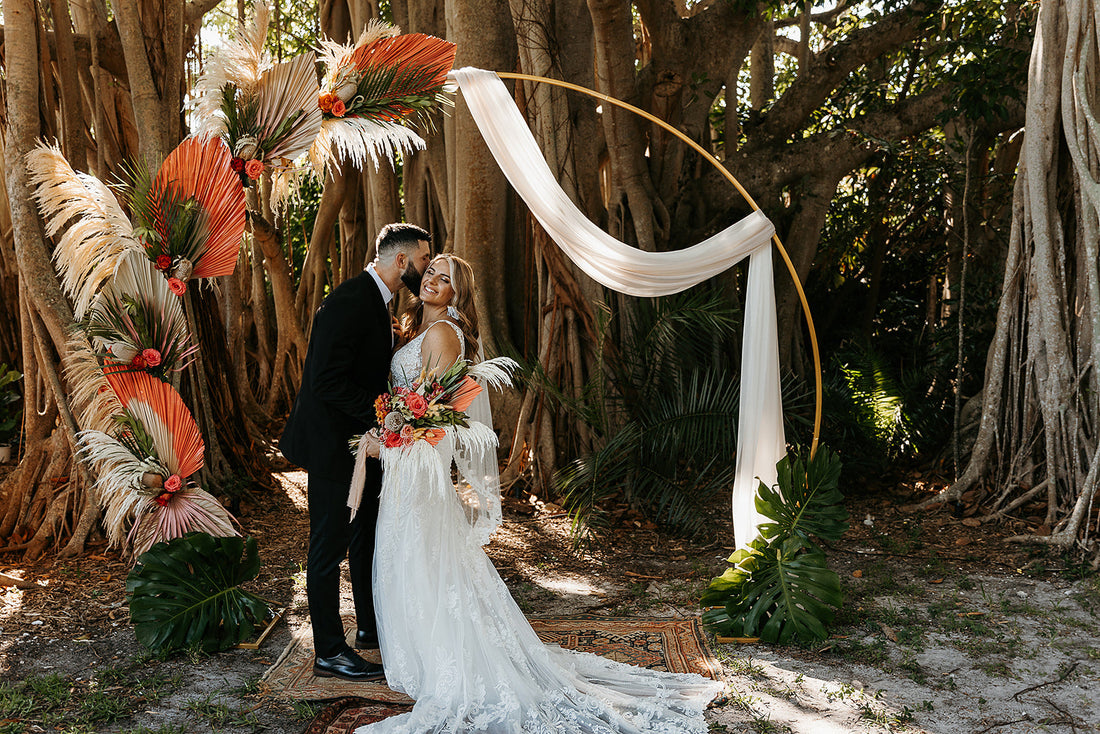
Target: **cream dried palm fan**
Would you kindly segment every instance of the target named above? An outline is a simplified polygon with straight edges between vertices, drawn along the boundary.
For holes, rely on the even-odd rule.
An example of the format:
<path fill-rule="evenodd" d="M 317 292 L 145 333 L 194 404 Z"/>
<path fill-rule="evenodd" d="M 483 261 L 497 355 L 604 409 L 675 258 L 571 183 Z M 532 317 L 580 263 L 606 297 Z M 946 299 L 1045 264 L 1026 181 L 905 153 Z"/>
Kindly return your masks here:
<path fill-rule="evenodd" d="M 127 537 L 135 558 L 157 542 L 166 541 L 192 531 L 201 531 L 217 536 L 235 535 L 234 520 L 215 498 L 189 480 L 203 465 L 203 442 L 196 423 L 177 392 L 169 385 L 143 372 L 107 371 L 107 379 L 122 408 L 113 432 L 85 430 L 78 435 L 81 453 L 97 465 L 99 476 L 95 489 L 105 510 L 105 522 L 111 543 L 121 543 L 126 523 L 133 517 L 133 525 Z"/>
<path fill-rule="evenodd" d="M 114 277 L 95 297 L 83 325 L 94 346 L 100 361 L 116 363 L 113 369 L 143 370 L 163 380 L 187 367 L 193 360 L 199 346 L 192 341 L 180 300 L 145 255 L 131 252 L 120 263 Z"/>
<path fill-rule="evenodd" d="M 321 42 L 321 60 L 326 69 L 318 105 L 325 115 L 321 133 L 309 152 L 315 168 L 318 172 L 344 159 L 361 168 L 369 157 L 377 167 L 382 156 L 392 161 L 394 156 L 426 147 L 424 141 L 408 124 L 430 125 L 430 114 L 441 105 L 454 104 L 445 81 L 455 59 L 456 45 L 447 41 L 423 34 L 400 34 L 396 27 L 374 20 L 353 45 L 343 45 L 328 41 Z"/>
<path fill-rule="evenodd" d="M 313 52 L 302 54 L 284 62 L 274 63 L 263 49 L 270 11 L 262 0 L 256 0 L 252 23 L 240 26 L 235 37 L 216 50 L 207 62 L 204 73 L 195 84 L 192 122 L 196 137 L 223 137 L 232 152 L 234 169 L 246 186 L 267 171 L 273 171 L 277 176 L 293 168 L 293 161 L 310 148 L 321 129 L 322 115 L 316 103 L 319 90 Z"/>

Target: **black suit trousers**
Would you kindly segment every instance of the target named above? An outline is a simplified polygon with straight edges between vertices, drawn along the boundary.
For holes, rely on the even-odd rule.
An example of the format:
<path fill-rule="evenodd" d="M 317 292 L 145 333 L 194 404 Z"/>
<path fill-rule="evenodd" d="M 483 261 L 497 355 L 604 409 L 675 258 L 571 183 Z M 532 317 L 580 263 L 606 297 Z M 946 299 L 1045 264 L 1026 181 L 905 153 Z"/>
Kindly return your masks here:
<path fill-rule="evenodd" d="M 349 523 L 350 509 L 346 506 L 350 479 L 331 478 L 311 472 L 308 477 L 308 502 L 310 522 L 310 538 L 307 562 L 307 596 L 316 656 L 330 657 L 347 649 L 343 626 L 339 612 L 340 565 L 344 557 L 348 558 L 354 605 L 358 629 L 374 632 L 376 627 L 371 583 L 375 532 L 381 476 L 381 469 L 377 461 L 368 458 L 367 477 L 360 507 L 355 519 Z"/>

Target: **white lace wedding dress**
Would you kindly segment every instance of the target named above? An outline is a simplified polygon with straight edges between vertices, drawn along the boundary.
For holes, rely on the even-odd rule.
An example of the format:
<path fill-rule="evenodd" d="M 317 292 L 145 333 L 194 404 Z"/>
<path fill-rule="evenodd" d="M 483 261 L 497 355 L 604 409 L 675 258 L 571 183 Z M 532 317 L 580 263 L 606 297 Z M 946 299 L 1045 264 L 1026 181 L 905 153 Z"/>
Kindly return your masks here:
<path fill-rule="evenodd" d="M 451 430 L 434 450 L 423 440 L 405 449 L 383 449 L 384 477 L 377 523 L 373 586 L 381 652 L 388 686 L 415 699 L 413 711 L 359 728 L 355 734 L 409 734 L 475 732 L 490 734 L 538 733 L 553 734 L 702 734 L 707 729 L 702 712 L 707 703 L 724 689 L 724 684 L 695 675 L 652 671 L 541 643 L 481 546 L 487 534 L 475 532 L 452 481 L 451 466 L 457 444 L 462 456 L 463 429 Z M 395 383 L 409 387 L 409 376 L 419 375 L 421 335 L 396 352 L 391 365 Z"/>

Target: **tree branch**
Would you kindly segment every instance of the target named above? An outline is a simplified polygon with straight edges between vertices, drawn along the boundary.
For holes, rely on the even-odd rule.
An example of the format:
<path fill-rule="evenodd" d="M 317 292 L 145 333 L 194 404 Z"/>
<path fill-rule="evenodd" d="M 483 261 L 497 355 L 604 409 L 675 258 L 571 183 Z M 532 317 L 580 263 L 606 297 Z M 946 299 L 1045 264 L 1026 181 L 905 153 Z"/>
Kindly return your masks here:
<path fill-rule="evenodd" d="M 878 23 L 855 32 L 846 40 L 819 54 L 813 65 L 792 84 L 766 115 L 760 132 L 764 137 L 782 141 L 800 128 L 808 116 L 822 105 L 829 95 L 856 68 L 918 36 L 924 28 L 928 17 L 940 4 L 940 0 L 915 0 L 910 5 L 886 17 Z"/>
<path fill-rule="evenodd" d="M 222 0 L 190 0 L 185 5 L 184 16 L 188 25 L 192 27 L 197 27 L 206 13 L 214 9 Z"/>

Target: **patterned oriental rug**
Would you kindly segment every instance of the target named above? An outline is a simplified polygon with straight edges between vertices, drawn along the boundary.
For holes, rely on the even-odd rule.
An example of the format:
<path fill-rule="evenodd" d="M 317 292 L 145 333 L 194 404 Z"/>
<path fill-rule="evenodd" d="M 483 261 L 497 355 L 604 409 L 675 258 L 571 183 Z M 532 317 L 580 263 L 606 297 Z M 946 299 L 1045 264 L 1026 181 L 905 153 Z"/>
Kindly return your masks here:
<path fill-rule="evenodd" d="M 570 617 L 534 619 L 530 622 L 540 638 L 545 642 L 566 648 L 590 652 L 621 662 L 663 671 L 696 673 L 715 679 L 719 678 L 721 667 L 710 651 L 698 622 L 694 619 L 647 619 L 578 615 Z M 304 635 L 292 640 L 280 657 L 261 679 L 261 686 L 266 694 L 282 698 L 331 702 L 306 729 L 304 734 L 346 734 L 356 728 L 409 710 L 412 703 L 408 697 L 390 690 L 384 683 L 355 683 L 332 678 L 317 678 L 312 675 L 313 650 L 311 638 L 307 630 Z M 367 659 L 379 661 L 377 651 L 364 654 Z M 353 623 L 350 617 L 345 620 L 346 629 Z"/>

